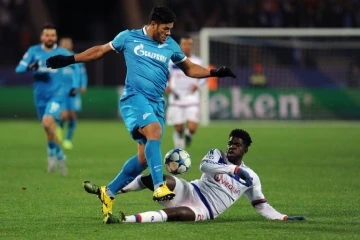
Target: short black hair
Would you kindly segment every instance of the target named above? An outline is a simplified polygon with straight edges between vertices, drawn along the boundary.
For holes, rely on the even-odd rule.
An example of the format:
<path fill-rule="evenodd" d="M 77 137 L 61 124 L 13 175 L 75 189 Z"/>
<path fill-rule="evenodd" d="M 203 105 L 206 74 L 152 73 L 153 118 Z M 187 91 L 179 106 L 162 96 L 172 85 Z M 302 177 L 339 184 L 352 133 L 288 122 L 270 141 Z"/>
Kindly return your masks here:
<path fill-rule="evenodd" d="M 188 39 L 192 40 L 193 38 L 189 35 L 185 35 L 181 37 L 180 40 L 185 39 L 185 40 Z"/>
<path fill-rule="evenodd" d="M 44 25 L 43 24 L 42 31 L 48 29 L 52 29 L 56 30 L 55 26 L 53 24 L 49 23 L 48 23 Z"/>
<path fill-rule="evenodd" d="M 156 6 L 151 10 L 149 18 L 149 23 L 152 21 L 156 22 L 158 24 L 165 24 L 172 23 L 176 21 L 176 16 L 173 11 L 169 8 L 164 6 Z"/>
<path fill-rule="evenodd" d="M 242 129 L 234 129 L 230 132 L 229 137 L 229 138 L 231 137 L 235 137 L 239 138 L 243 140 L 245 145 L 247 146 L 245 147 L 249 147 L 251 145 L 252 141 L 252 140 L 248 132 Z"/>

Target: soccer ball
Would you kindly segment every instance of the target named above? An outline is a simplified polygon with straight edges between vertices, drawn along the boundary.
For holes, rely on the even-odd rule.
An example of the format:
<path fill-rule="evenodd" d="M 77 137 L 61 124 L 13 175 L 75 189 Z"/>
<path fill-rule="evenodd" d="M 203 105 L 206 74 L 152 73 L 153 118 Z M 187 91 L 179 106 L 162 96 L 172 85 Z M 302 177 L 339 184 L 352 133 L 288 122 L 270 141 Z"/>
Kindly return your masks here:
<path fill-rule="evenodd" d="M 185 150 L 179 149 L 172 149 L 165 155 L 164 160 L 164 164 L 167 171 L 172 174 L 176 175 L 181 174 L 185 174 L 183 173 L 187 172 L 191 165 L 191 160 L 190 156 Z"/>

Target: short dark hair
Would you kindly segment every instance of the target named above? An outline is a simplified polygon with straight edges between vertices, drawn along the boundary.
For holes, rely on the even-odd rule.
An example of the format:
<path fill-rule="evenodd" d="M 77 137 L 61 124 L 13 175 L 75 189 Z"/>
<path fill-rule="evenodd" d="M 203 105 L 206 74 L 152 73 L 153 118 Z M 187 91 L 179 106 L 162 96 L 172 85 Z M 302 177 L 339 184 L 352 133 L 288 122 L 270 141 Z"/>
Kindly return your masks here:
<path fill-rule="evenodd" d="M 42 31 L 48 29 L 52 29 L 56 30 L 55 26 L 53 24 L 49 23 L 46 24 L 42 27 Z"/>
<path fill-rule="evenodd" d="M 180 40 L 183 39 L 191 39 L 192 41 L 192 37 L 189 35 L 185 35 L 181 37 Z"/>
<path fill-rule="evenodd" d="M 164 6 L 156 6 L 151 10 L 149 18 L 149 23 L 152 21 L 156 22 L 158 24 L 165 24 L 172 23 L 176 21 L 176 16 L 173 11 L 169 8 Z"/>
<path fill-rule="evenodd" d="M 247 146 L 245 147 L 249 147 L 251 145 L 252 141 L 252 140 L 248 132 L 242 129 L 235 129 L 231 131 L 229 135 L 229 139 L 231 137 L 235 137 L 239 138 L 243 140 L 245 145 Z"/>

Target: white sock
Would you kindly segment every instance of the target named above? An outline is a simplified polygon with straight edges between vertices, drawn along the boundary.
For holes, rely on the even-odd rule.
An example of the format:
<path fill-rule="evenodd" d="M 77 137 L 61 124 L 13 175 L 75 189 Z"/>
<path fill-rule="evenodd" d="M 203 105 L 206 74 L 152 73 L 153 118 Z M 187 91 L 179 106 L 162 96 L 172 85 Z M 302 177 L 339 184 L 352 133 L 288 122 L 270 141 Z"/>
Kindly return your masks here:
<path fill-rule="evenodd" d="M 128 216 L 126 216 L 124 221 L 122 222 L 129 223 L 141 223 L 160 222 L 166 222 L 168 217 L 167 218 L 167 214 L 162 210 L 158 210 L 160 211 L 151 211 L 137 214 Z"/>
<path fill-rule="evenodd" d="M 182 138 L 181 138 L 180 134 L 176 131 L 174 131 L 173 134 L 173 141 L 176 149 L 177 148 L 184 149 L 185 145 L 185 140 Z"/>
<path fill-rule="evenodd" d="M 124 193 L 131 191 L 138 191 L 148 188 L 142 183 L 141 178 L 144 175 L 138 175 L 135 179 L 123 188 L 117 192 L 117 194 Z"/>

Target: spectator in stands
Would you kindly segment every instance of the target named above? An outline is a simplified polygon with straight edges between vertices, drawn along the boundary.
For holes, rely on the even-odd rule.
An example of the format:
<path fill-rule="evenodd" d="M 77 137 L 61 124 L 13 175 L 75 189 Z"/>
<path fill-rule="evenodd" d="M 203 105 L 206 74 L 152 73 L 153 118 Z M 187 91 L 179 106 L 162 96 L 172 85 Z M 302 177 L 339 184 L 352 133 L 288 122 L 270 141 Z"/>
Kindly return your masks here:
<path fill-rule="evenodd" d="M 354 63 L 350 65 L 350 68 L 348 77 L 348 81 L 347 83 L 349 88 L 358 88 L 360 84 L 360 73 L 358 65 L 355 63 Z"/>
<path fill-rule="evenodd" d="M 263 71 L 263 67 L 261 63 L 256 63 L 253 68 L 253 73 L 250 78 L 249 81 L 249 85 L 252 87 L 258 88 L 262 88 L 267 86 L 267 80 L 265 75 Z"/>

